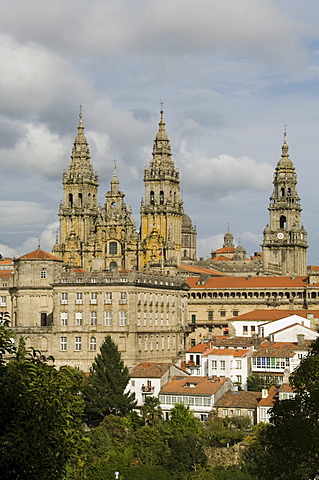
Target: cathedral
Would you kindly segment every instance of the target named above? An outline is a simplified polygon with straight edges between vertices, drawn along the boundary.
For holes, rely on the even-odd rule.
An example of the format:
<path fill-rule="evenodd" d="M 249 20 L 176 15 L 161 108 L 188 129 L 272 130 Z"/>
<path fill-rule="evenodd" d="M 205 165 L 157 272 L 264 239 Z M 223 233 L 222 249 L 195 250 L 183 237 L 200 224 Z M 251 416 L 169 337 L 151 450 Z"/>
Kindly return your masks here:
<path fill-rule="evenodd" d="M 65 265 L 71 268 L 81 268 L 88 271 L 121 269 L 136 270 L 171 271 L 185 260 L 196 260 L 196 230 L 193 226 L 190 217 L 184 213 L 183 203 L 180 193 L 180 176 L 173 162 L 169 139 L 165 129 L 164 112 L 161 111 L 159 127 L 153 146 L 152 158 L 148 167 L 144 172 L 145 196 L 142 200 L 140 209 L 141 225 L 138 232 L 132 218 L 131 208 L 127 206 L 124 199 L 125 195 L 120 190 L 115 166 L 109 192 L 104 193 L 106 199 L 103 209 L 98 204 L 98 174 L 93 170 L 88 143 L 84 134 L 84 128 L 81 112 L 77 135 L 74 142 L 70 164 L 67 172 L 63 173 L 63 200 L 59 209 L 60 225 L 60 236 L 53 248 L 53 254 L 62 259 Z"/>
<path fill-rule="evenodd" d="M 318 328 L 319 272 L 317 267 L 307 267 L 307 233 L 301 221 L 301 206 L 296 187 L 297 175 L 290 156 L 285 132 L 281 156 L 275 168 L 272 193 L 269 204 L 269 223 L 263 231 L 262 250 L 249 258 L 242 244 L 235 246 L 234 238 L 229 230 L 225 233 L 223 245 L 212 253 L 209 259 L 196 259 L 196 230 L 190 217 L 184 212 L 179 173 L 174 163 L 162 110 L 149 164 L 144 171 L 144 197 L 141 201 L 139 227 L 134 224 L 131 208 L 125 203 L 125 194 L 121 191 L 115 165 L 103 207 L 98 202 L 99 178 L 92 165 L 81 112 L 68 169 L 62 174 L 63 196 L 59 209 L 60 230 L 51 254 L 38 249 L 13 260 L 0 260 L 0 312 L 9 312 L 15 337 L 24 336 L 27 345 L 54 355 L 57 366 L 68 364 L 88 372 L 104 336 L 111 335 L 118 346 L 124 360 L 129 367 L 143 361 L 181 363 L 185 350 L 210 335 L 226 335 L 232 333 L 232 324 L 238 316 L 257 310 L 278 309 L 292 312 L 303 311 L 312 319 L 312 328 Z M 248 334 L 248 329 L 243 324 L 243 335 Z"/>
<path fill-rule="evenodd" d="M 63 175 L 63 200 L 60 205 L 59 213 L 60 223 L 60 234 L 53 248 L 53 254 L 62 259 L 65 266 L 69 268 L 81 268 L 86 271 L 122 269 L 141 271 L 148 270 L 173 273 L 181 264 L 187 265 L 208 266 L 224 273 L 237 276 L 253 274 L 272 276 L 306 275 L 307 232 L 301 223 L 301 207 L 296 188 L 297 177 L 293 163 L 289 157 L 287 140 L 285 132 L 281 158 L 276 166 L 273 183 L 274 187 L 269 206 L 270 221 L 264 230 L 264 237 L 261 251 L 248 259 L 244 249 L 240 244 L 235 248 L 233 236 L 229 231 L 225 234 L 223 247 L 212 253 L 211 258 L 203 263 L 198 261 L 196 255 L 196 230 L 191 219 L 184 211 L 180 190 L 180 181 L 179 172 L 174 165 L 169 139 L 166 131 L 163 111 L 161 111 L 158 131 L 155 138 L 150 162 L 144 173 L 145 194 L 141 202 L 140 215 L 140 229 L 135 228 L 131 208 L 125 204 L 124 194 L 120 189 L 115 165 L 109 191 L 105 193 L 105 205 L 100 207 L 98 201 L 98 175 L 92 167 L 89 146 L 84 133 L 82 112 L 80 116 L 77 135 L 73 145 L 70 165 Z"/>

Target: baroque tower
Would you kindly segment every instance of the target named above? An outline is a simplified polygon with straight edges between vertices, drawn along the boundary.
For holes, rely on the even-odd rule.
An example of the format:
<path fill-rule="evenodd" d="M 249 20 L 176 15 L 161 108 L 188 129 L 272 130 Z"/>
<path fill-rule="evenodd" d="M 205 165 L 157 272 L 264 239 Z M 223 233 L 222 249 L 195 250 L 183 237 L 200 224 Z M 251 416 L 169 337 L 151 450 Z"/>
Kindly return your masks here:
<path fill-rule="evenodd" d="M 90 160 L 90 153 L 88 143 L 84 134 L 84 127 L 82 121 L 82 113 L 80 113 L 79 118 L 78 132 L 73 145 L 71 159 L 68 170 L 63 172 L 63 200 L 60 205 L 59 213 L 60 221 L 60 241 L 57 241 L 53 248 L 53 252 L 67 264 L 72 267 L 81 267 L 85 269 L 89 268 L 88 259 L 93 254 L 90 244 L 90 238 L 95 230 L 95 226 L 99 213 L 99 209 L 97 201 L 98 185 L 98 174 L 94 172 Z"/>
<path fill-rule="evenodd" d="M 169 139 L 165 129 L 164 112 L 161 111 L 159 127 L 154 143 L 153 150 L 153 157 L 148 168 L 144 170 L 145 197 L 142 201 L 140 212 L 141 214 L 141 268 L 156 267 L 162 268 L 176 266 L 181 263 L 182 249 L 182 231 L 183 203 L 180 194 L 180 181 L 179 172 L 175 167 L 172 157 L 171 149 Z"/>
<path fill-rule="evenodd" d="M 289 157 L 288 148 L 285 131 L 281 158 L 276 166 L 273 183 L 274 187 L 273 193 L 270 199 L 269 209 L 270 215 L 270 223 L 264 230 L 264 237 L 262 246 L 263 252 L 263 264 L 264 274 L 269 275 L 292 275 L 303 276 L 307 274 L 306 254 L 308 246 L 307 243 L 307 233 L 304 227 L 300 223 L 300 217 L 302 209 L 300 205 L 300 199 L 297 193 L 296 187 L 297 183 L 297 177 L 293 163 Z"/>

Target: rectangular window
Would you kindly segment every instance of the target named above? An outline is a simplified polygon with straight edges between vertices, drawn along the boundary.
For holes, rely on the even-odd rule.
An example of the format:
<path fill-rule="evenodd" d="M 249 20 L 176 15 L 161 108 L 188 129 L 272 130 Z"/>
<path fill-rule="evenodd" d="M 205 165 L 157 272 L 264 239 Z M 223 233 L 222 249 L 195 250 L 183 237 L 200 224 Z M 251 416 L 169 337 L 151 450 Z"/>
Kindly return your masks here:
<path fill-rule="evenodd" d="M 225 370 L 226 366 L 226 364 L 225 360 L 221 360 L 220 363 L 220 368 L 221 370 Z"/>
<path fill-rule="evenodd" d="M 68 322 L 68 316 L 67 312 L 61 312 L 61 326 L 67 326 Z"/>
<path fill-rule="evenodd" d="M 127 322 L 127 312 L 125 311 L 120 311 L 119 314 L 119 322 L 120 326 L 126 326 Z"/>
<path fill-rule="evenodd" d="M 120 302 L 118 303 L 122 304 L 126 304 L 127 302 L 127 293 L 125 292 L 120 292 Z"/>
<path fill-rule="evenodd" d="M 243 327 L 243 334 L 246 335 L 248 334 L 248 327 L 249 326 L 245 325 Z"/>
<path fill-rule="evenodd" d="M 76 281 L 78 283 L 82 283 L 83 281 L 83 279 L 81 278 L 77 278 Z"/>
<path fill-rule="evenodd" d="M 241 416 L 241 410 L 240 409 L 236 409 L 236 416 Z"/>
<path fill-rule="evenodd" d="M 236 378 L 237 383 L 242 383 L 242 376 L 241 375 L 237 375 Z"/>
<path fill-rule="evenodd" d="M 105 295 L 105 303 L 108 304 L 112 304 L 112 292 L 106 292 Z"/>
<path fill-rule="evenodd" d="M 81 351 L 82 347 L 82 340 L 80 336 L 76 336 L 75 339 L 75 351 Z"/>
<path fill-rule="evenodd" d="M 233 313 L 234 318 L 236 316 L 238 316 L 239 312 L 238 310 L 234 310 Z"/>
<path fill-rule="evenodd" d="M 105 312 L 105 326 L 111 326 L 112 324 L 112 311 L 109 310 Z"/>
<path fill-rule="evenodd" d="M 213 321 L 213 312 L 214 311 L 210 310 L 208 312 L 208 321 Z"/>
<path fill-rule="evenodd" d="M 211 362 L 212 366 L 212 369 L 215 370 L 217 369 L 217 360 L 212 360 L 212 364 Z"/>
<path fill-rule="evenodd" d="M 82 312 L 76 312 L 75 319 L 75 325 L 78 326 L 82 326 Z"/>
<path fill-rule="evenodd" d="M 91 292 L 90 299 L 90 303 L 93 304 L 97 304 L 97 292 Z"/>
<path fill-rule="evenodd" d="M 68 293 L 61 293 L 61 304 L 68 304 Z"/>
<path fill-rule="evenodd" d="M 241 360 L 236 360 L 236 369 L 241 369 L 242 368 L 242 364 Z"/>
<path fill-rule="evenodd" d="M 95 278 L 91 278 L 91 283 L 97 283 L 97 279 Z"/>
<path fill-rule="evenodd" d="M 196 314 L 192 314 L 191 317 L 191 323 L 194 324 L 196 323 Z"/>
<path fill-rule="evenodd" d="M 0 306 L 6 306 L 6 296 L 1 296 L 0 299 Z"/>
<path fill-rule="evenodd" d="M 90 315 L 90 320 L 91 326 L 96 326 L 97 324 L 97 313 L 96 311 L 92 311 Z"/>
<path fill-rule="evenodd" d="M 210 406 L 211 402 L 211 399 L 208 397 L 204 397 L 203 400 L 203 406 Z"/>
<path fill-rule="evenodd" d="M 64 337 L 60 337 L 60 350 L 62 351 L 66 351 L 67 349 L 67 337 L 63 336 Z"/>
<path fill-rule="evenodd" d="M 202 406 L 202 398 L 200 397 L 195 397 L 195 406 Z"/>
<path fill-rule="evenodd" d="M 76 304 L 82 304 L 83 302 L 83 294 L 81 293 L 77 293 L 76 296 Z"/>
<path fill-rule="evenodd" d="M 220 312 L 220 316 L 223 317 L 227 316 L 226 315 L 226 311 L 225 310 L 221 310 Z"/>

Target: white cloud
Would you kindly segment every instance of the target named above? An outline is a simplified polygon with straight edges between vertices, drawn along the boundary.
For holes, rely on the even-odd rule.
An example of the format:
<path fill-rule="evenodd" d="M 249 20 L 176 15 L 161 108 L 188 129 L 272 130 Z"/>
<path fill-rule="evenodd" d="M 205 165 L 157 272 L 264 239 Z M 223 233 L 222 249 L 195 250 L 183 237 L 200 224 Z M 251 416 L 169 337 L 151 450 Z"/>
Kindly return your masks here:
<path fill-rule="evenodd" d="M 185 191 L 190 192 L 200 192 L 201 197 L 210 198 L 222 195 L 223 197 L 230 192 L 245 190 L 270 190 L 273 170 L 273 166 L 266 163 L 259 163 L 248 157 L 242 157 L 236 158 L 229 155 L 223 154 L 216 157 L 209 157 L 206 153 L 198 151 L 188 151 L 186 142 L 183 142 L 179 151 L 176 156 L 179 164 L 183 166 L 184 184 Z"/>

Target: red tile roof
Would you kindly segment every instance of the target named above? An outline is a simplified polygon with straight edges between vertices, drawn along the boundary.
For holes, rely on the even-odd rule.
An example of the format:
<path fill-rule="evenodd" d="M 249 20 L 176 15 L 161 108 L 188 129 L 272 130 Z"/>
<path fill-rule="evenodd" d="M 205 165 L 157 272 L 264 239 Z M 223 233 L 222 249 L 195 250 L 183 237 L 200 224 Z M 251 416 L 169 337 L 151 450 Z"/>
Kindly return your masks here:
<path fill-rule="evenodd" d="M 218 255 L 220 256 L 217 256 L 213 258 L 212 257 L 212 261 L 231 261 L 231 259 L 223 255 Z"/>
<path fill-rule="evenodd" d="M 190 348 L 186 353 L 202 353 L 209 348 L 210 348 L 210 344 L 208 343 L 200 343 Z"/>
<path fill-rule="evenodd" d="M 277 310 L 273 309 L 267 310 L 261 309 L 257 309 L 237 316 L 230 319 L 232 321 L 250 320 L 263 321 L 271 321 L 280 319 L 288 317 L 293 315 L 297 315 L 307 319 L 307 315 L 313 315 L 313 318 L 319 318 L 319 310 L 307 310 L 303 309 L 293 310 Z"/>
<path fill-rule="evenodd" d="M 232 349 L 226 348 L 212 348 L 208 350 L 206 350 L 203 354 L 203 356 L 212 355 L 227 355 L 237 357 L 244 357 L 248 355 L 251 351 L 252 350 L 244 349 L 238 349 L 230 348 Z"/>
<path fill-rule="evenodd" d="M 7 278 L 11 276 L 12 274 L 13 276 L 13 270 L 0 270 L 0 277 L 3 278 Z"/>
<path fill-rule="evenodd" d="M 214 377 L 213 378 L 196 376 L 189 376 L 189 377 L 181 379 L 178 377 L 174 377 L 173 380 L 165 385 L 160 392 L 160 394 L 164 393 L 192 395 L 211 395 L 217 392 L 217 391 L 228 379 L 224 378 Z"/>
<path fill-rule="evenodd" d="M 187 278 L 187 282 L 191 288 L 198 288 L 203 289 L 214 288 L 219 289 L 236 288 L 240 289 L 243 288 L 247 289 L 260 288 L 267 288 L 304 287 L 307 285 L 308 276 L 286 277 L 265 277 L 254 276 L 250 277 L 209 277 L 204 285 L 198 285 L 197 282 L 201 279 L 198 277 L 191 277 Z"/>
<path fill-rule="evenodd" d="M 235 247 L 223 247 L 221 248 L 220 248 L 214 251 L 213 253 L 235 253 L 236 249 Z"/>
<path fill-rule="evenodd" d="M 206 274 L 216 276 L 222 277 L 221 276 L 227 277 L 229 275 L 213 269 L 204 268 L 195 266 L 183 265 L 179 265 L 178 268 L 189 272 L 201 274 Z"/>
<path fill-rule="evenodd" d="M 268 395 L 266 398 L 262 398 L 258 404 L 258 406 L 265 406 L 272 407 L 278 397 L 278 387 L 274 385 L 270 387 L 268 391 Z"/>
<path fill-rule="evenodd" d="M 157 378 L 161 378 L 170 368 L 173 364 L 169 363 L 153 363 L 143 362 L 136 365 L 130 373 L 130 377 L 136 377 L 141 378 L 146 377 Z"/>
<path fill-rule="evenodd" d="M 256 408 L 258 403 L 261 399 L 262 393 L 260 392 L 244 391 L 229 391 L 224 394 L 215 404 L 216 407 L 243 408 Z"/>
<path fill-rule="evenodd" d="M 26 259 L 32 259 L 51 260 L 55 260 L 62 261 L 62 260 L 40 249 L 38 249 L 34 251 L 17 258 L 17 260 Z"/>

